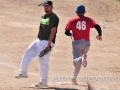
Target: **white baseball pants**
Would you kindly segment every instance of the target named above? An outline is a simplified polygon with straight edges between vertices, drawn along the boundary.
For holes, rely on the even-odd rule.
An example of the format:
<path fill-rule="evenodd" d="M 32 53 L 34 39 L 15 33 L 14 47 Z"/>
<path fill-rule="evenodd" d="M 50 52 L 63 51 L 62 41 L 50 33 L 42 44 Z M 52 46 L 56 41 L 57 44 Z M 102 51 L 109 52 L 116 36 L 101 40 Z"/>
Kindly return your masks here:
<path fill-rule="evenodd" d="M 42 40 L 36 39 L 36 40 L 32 42 L 28 48 L 26 50 L 23 57 L 20 65 L 19 74 L 27 75 L 27 70 L 30 62 L 34 57 L 38 56 L 39 61 L 40 65 L 40 82 L 47 83 L 48 73 L 49 65 L 48 61 L 49 62 L 51 50 L 49 53 L 42 57 L 39 57 L 40 52 L 42 51 L 47 44 L 48 41 L 44 40 Z M 51 47 L 55 46 L 54 45 L 54 43 L 51 43 Z"/>

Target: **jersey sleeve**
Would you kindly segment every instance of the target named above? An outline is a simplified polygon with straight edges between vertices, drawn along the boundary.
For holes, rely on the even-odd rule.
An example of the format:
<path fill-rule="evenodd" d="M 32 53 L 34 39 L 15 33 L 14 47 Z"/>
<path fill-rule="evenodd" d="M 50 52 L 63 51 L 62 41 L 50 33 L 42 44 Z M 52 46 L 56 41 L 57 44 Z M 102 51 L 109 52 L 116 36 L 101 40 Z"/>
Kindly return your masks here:
<path fill-rule="evenodd" d="M 59 22 L 59 18 L 56 16 L 55 16 L 51 18 L 51 23 L 52 27 L 58 27 Z"/>
<path fill-rule="evenodd" d="M 65 30 L 71 30 L 72 29 L 72 25 L 71 18 L 67 23 L 66 28 L 65 26 Z"/>
<path fill-rule="evenodd" d="M 91 18 L 90 19 L 90 25 L 92 29 L 97 23 Z"/>

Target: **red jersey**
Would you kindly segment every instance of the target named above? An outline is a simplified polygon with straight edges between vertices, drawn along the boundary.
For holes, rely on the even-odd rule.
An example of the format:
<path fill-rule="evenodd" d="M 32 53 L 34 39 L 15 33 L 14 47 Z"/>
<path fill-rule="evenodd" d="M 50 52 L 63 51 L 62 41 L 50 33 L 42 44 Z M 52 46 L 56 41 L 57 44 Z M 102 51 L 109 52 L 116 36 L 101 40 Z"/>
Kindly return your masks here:
<path fill-rule="evenodd" d="M 91 28 L 95 27 L 93 26 L 96 25 L 96 22 L 92 19 L 88 17 L 82 16 L 77 16 L 75 17 L 70 19 L 67 24 L 65 30 L 72 30 L 73 38 L 76 40 L 80 40 L 82 38 L 88 40 L 89 40 L 89 39 L 90 35 L 89 37 L 90 33 L 90 28 Z"/>

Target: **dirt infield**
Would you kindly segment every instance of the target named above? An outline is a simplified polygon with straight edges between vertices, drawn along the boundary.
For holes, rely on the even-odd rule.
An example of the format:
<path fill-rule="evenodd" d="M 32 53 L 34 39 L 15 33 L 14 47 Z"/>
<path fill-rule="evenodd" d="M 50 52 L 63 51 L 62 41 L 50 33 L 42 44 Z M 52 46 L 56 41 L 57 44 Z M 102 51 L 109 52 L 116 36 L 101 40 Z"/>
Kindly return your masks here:
<path fill-rule="evenodd" d="M 120 57 L 120 3 L 116 0 L 53 0 L 54 6 L 54 12 L 59 16 L 60 20 L 56 41 L 56 44 L 52 53 L 49 64 L 50 64 L 49 75 L 49 80 L 48 85 L 52 87 L 51 90 L 88 90 L 88 85 L 87 81 L 89 80 L 90 90 L 120 90 L 120 67 L 119 63 Z M 39 82 L 39 66 L 38 59 L 34 58 L 30 64 L 28 71 L 29 78 L 18 79 L 14 79 L 15 75 L 17 75 L 21 59 L 23 55 L 25 50 L 30 44 L 33 41 L 37 38 L 40 17 L 44 14 L 43 6 L 36 6 L 45 0 L 0 0 L 0 75 L 0 90 L 38 90 L 33 85 Z M 86 6 L 86 16 L 92 17 L 95 20 L 101 25 L 103 32 L 103 40 L 99 41 L 95 38 L 98 32 L 94 29 L 91 29 L 91 48 L 88 54 L 88 64 L 87 68 L 82 67 L 78 77 L 79 77 L 78 81 L 79 85 L 75 86 L 71 85 L 69 77 L 70 79 L 73 69 L 72 61 L 71 46 L 71 39 L 64 35 L 64 29 L 68 20 L 75 15 L 75 6 L 81 3 Z"/>

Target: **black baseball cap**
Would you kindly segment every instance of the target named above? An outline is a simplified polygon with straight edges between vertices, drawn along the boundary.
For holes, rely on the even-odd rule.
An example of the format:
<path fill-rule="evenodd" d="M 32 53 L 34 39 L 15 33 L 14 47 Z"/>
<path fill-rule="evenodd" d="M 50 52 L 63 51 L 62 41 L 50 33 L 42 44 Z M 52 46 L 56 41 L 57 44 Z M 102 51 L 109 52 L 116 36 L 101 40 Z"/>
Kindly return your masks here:
<path fill-rule="evenodd" d="M 48 0 L 46 0 L 44 3 L 44 5 L 47 4 L 51 6 L 53 6 L 53 2 Z"/>

